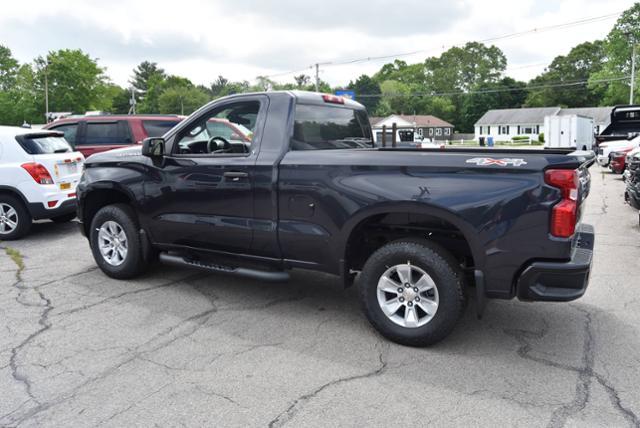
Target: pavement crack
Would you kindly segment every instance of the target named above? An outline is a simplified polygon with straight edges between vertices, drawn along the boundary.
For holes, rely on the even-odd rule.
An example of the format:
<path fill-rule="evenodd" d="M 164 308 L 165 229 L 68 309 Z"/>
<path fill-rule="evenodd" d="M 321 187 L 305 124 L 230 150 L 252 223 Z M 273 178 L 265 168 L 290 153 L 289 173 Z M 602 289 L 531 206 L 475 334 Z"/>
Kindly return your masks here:
<path fill-rule="evenodd" d="M 38 404 L 40 403 L 33 393 L 33 385 L 23 367 L 20 367 L 18 360 L 20 352 L 32 342 L 37 337 L 52 327 L 49 318 L 49 314 L 54 308 L 50 299 L 37 287 L 31 289 L 36 292 L 40 300 L 44 304 L 40 305 L 27 304 L 20 301 L 20 296 L 23 290 L 27 289 L 21 285 L 23 280 L 22 273 L 25 268 L 24 258 L 19 251 L 8 247 L 4 247 L 5 251 L 17 266 L 16 275 L 16 283 L 13 285 L 20 290 L 16 301 L 24 306 L 33 307 L 42 307 L 43 309 L 38 320 L 39 329 L 32 333 L 28 336 L 16 346 L 11 349 L 9 365 L 13 379 L 18 382 L 24 385 L 25 391 L 29 398 Z"/>
<path fill-rule="evenodd" d="M 114 295 L 105 298 L 95 302 L 78 307 L 56 313 L 56 316 L 73 314 L 82 311 L 87 310 L 92 308 L 106 303 L 110 301 L 119 299 L 123 297 L 128 296 L 139 294 L 158 289 L 170 287 L 181 282 L 185 281 L 185 278 L 181 278 L 162 284 L 158 285 L 124 292 Z M 196 276 L 200 276 L 198 275 L 193 275 L 190 277 Z"/>
<path fill-rule="evenodd" d="M 167 383 L 161 387 L 147 394 L 140 399 L 135 401 L 121 410 L 116 412 L 106 419 L 101 421 L 96 424 L 96 426 L 101 426 L 109 422 L 119 416 L 129 411 L 142 402 L 155 395 L 171 384 Z"/>
<path fill-rule="evenodd" d="M 640 420 L 634 412 L 622 404 L 619 393 L 613 385 L 608 382 L 606 378 L 595 371 L 595 341 L 592 326 L 592 315 L 589 311 L 572 305 L 578 311 L 584 314 L 584 337 L 581 366 L 577 367 L 556 362 L 540 357 L 531 354 L 532 347 L 528 340 L 535 339 L 540 340 L 547 334 L 549 327 L 545 320 L 544 328 L 538 331 L 516 330 L 504 329 L 506 334 L 515 338 L 520 345 L 516 353 L 522 358 L 529 360 L 551 367 L 576 373 L 577 377 L 574 400 L 561 406 L 554 411 L 548 424 L 551 428 L 563 427 L 569 418 L 578 414 L 585 409 L 589 402 L 592 385 L 594 380 L 604 388 L 608 395 L 613 406 L 632 427 L 640 427 Z"/>
<path fill-rule="evenodd" d="M 336 385 L 377 376 L 383 373 L 387 367 L 387 363 L 383 356 L 383 352 L 380 352 L 379 357 L 380 365 L 375 369 L 363 374 L 350 376 L 341 378 L 325 383 L 311 392 L 303 395 L 294 400 L 289 407 L 278 415 L 274 419 L 270 421 L 268 425 L 270 428 L 283 426 L 296 416 L 296 415 L 308 402 L 312 400 L 322 392 L 327 389 Z"/>
<path fill-rule="evenodd" d="M 53 407 L 57 406 L 75 398 L 80 391 L 96 382 L 101 381 L 114 374 L 121 368 L 137 360 L 142 356 L 148 353 L 152 353 L 169 346 L 178 340 L 191 336 L 207 323 L 211 316 L 217 311 L 215 307 L 196 314 L 183 320 L 176 324 L 163 330 L 155 335 L 149 340 L 136 347 L 125 359 L 77 385 L 71 389 L 46 402 L 41 402 L 27 410 L 23 412 L 19 411 L 23 406 L 18 409 L 0 417 L 0 426 L 8 425 L 11 426 L 18 425 Z M 178 334 L 172 335 L 173 332 L 181 328 L 186 324 L 190 324 L 190 328 Z M 151 346 L 147 349 L 145 347 L 166 336 L 170 336 L 170 338 L 159 343 Z"/>
<path fill-rule="evenodd" d="M 213 391 L 206 389 L 201 385 L 195 385 L 195 389 L 205 395 L 224 399 L 224 400 L 233 404 L 237 406 L 241 405 L 236 401 L 230 397 L 224 394 Z"/>
<path fill-rule="evenodd" d="M 585 314 L 584 331 L 584 337 L 581 367 L 577 368 L 578 377 L 576 382 L 574 399 L 570 402 L 560 407 L 554 411 L 548 424 L 550 428 L 564 427 L 569 418 L 576 415 L 585 409 L 589 401 L 591 393 L 591 386 L 593 378 L 595 357 L 593 332 L 591 327 L 592 321 L 591 312 L 577 308 L 576 309 Z"/>

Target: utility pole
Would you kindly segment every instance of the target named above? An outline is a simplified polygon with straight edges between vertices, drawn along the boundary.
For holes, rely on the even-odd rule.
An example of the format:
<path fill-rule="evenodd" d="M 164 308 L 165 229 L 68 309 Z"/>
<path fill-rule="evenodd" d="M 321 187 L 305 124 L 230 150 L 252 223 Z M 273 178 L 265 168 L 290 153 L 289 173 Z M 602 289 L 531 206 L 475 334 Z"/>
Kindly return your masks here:
<path fill-rule="evenodd" d="M 45 70 L 44 74 L 45 80 L 45 123 L 49 123 L 49 110 L 48 89 L 48 70 L 49 62 L 48 57 L 45 63 Z"/>
<path fill-rule="evenodd" d="M 636 44 L 634 40 L 632 43 L 632 55 L 631 74 L 630 95 L 629 104 L 632 105 L 634 104 L 634 94 L 635 78 L 635 74 L 636 52 Z"/>
<path fill-rule="evenodd" d="M 319 76 L 320 72 L 320 66 L 323 65 L 328 65 L 332 63 L 330 62 L 326 62 L 322 63 L 316 63 L 315 66 L 315 90 L 316 92 L 320 92 L 320 78 Z"/>

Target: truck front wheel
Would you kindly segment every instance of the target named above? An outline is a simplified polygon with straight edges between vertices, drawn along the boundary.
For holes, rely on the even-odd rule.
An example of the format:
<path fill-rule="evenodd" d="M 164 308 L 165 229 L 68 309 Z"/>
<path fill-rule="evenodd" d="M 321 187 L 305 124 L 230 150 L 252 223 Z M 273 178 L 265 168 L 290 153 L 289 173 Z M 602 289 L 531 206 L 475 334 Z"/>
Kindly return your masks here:
<path fill-rule="evenodd" d="M 146 271 L 148 257 L 144 257 L 142 244 L 136 217 L 132 209 L 124 204 L 115 204 L 103 207 L 96 214 L 91 222 L 90 243 L 94 259 L 103 272 L 110 277 L 118 279 L 126 279 L 134 277 Z"/>
<path fill-rule="evenodd" d="M 400 344 L 411 346 L 426 346 L 431 345 L 443 339 L 453 330 L 465 306 L 465 295 L 461 271 L 452 255 L 437 244 L 421 240 L 402 240 L 392 242 L 382 247 L 372 254 L 365 264 L 358 280 L 359 291 L 365 314 L 373 326 L 384 336 Z"/>

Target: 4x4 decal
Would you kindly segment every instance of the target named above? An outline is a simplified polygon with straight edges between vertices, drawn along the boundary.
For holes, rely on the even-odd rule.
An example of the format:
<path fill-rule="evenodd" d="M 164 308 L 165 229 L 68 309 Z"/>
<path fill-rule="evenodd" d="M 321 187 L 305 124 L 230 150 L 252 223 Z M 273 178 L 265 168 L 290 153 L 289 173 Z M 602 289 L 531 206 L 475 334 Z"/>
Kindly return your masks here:
<path fill-rule="evenodd" d="M 479 166 L 491 166 L 489 165 L 505 166 L 512 165 L 517 167 L 518 166 L 526 165 L 528 163 L 524 159 L 518 158 L 505 158 L 501 159 L 487 158 L 474 158 L 466 161 L 466 163 L 473 163 Z"/>

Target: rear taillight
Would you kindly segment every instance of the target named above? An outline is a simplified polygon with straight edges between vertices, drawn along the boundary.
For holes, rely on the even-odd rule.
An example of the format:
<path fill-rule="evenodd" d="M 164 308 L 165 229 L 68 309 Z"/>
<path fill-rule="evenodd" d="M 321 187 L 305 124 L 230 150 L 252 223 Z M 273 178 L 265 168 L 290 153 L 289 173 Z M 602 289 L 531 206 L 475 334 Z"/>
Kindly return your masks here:
<path fill-rule="evenodd" d="M 52 178 L 48 171 L 42 164 L 33 162 L 29 163 L 25 163 L 20 166 L 27 171 L 37 183 L 44 185 L 54 183 Z"/>
<path fill-rule="evenodd" d="M 550 231 L 553 236 L 565 238 L 571 237 L 575 232 L 575 227 L 577 222 L 578 204 L 577 205 L 579 180 L 577 170 L 563 170 L 553 169 L 545 171 L 545 182 L 548 184 L 561 190 L 562 196 L 562 200 L 552 208 Z"/>
<path fill-rule="evenodd" d="M 324 94 L 322 95 L 323 101 L 326 103 L 339 104 L 344 104 L 344 98 L 340 96 L 332 95 L 328 94 Z"/>

